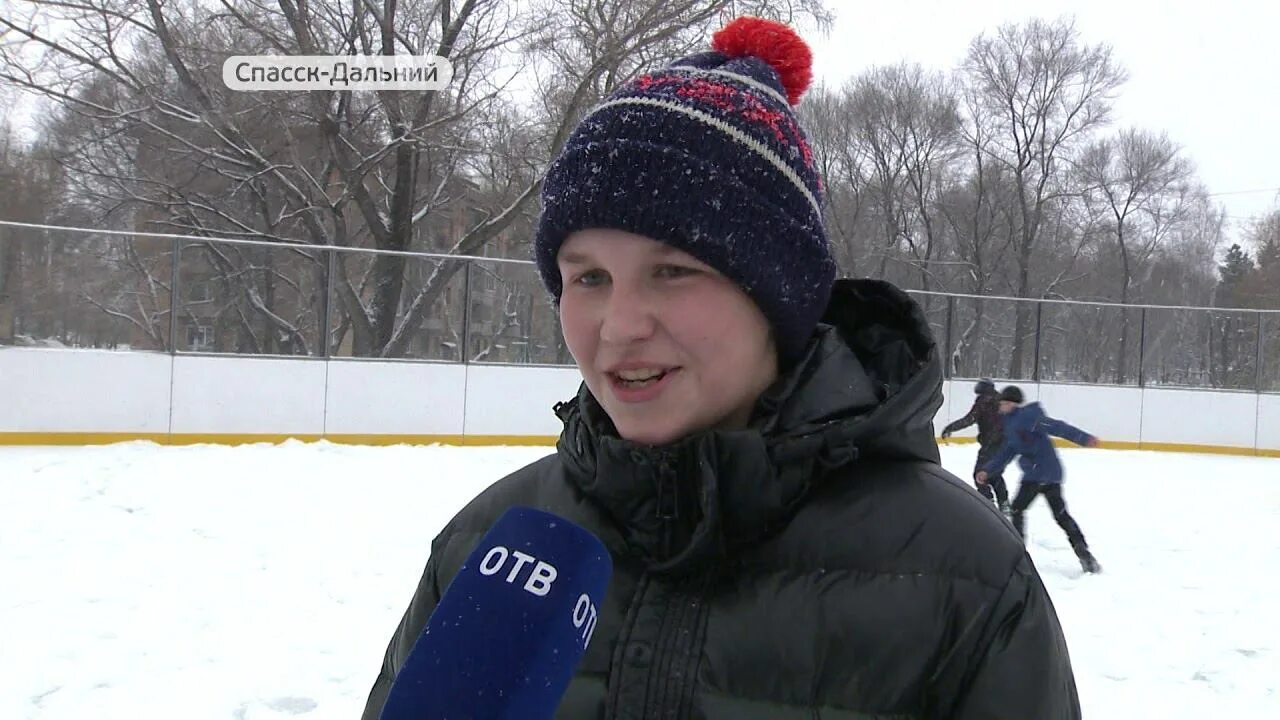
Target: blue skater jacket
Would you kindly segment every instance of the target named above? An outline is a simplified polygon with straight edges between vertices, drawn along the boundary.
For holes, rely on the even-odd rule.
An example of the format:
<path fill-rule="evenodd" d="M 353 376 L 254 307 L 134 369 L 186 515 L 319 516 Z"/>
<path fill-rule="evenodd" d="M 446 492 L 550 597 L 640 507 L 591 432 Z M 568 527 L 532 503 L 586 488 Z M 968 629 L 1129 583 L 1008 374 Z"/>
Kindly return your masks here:
<path fill-rule="evenodd" d="M 1087 445 L 1094 437 L 1090 434 L 1065 422 L 1048 417 L 1039 403 L 1031 403 L 1016 409 L 1004 417 L 1004 441 L 999 451 L 983 469 L 990 475 L 1000 474 L 1014 457 L 1020 457 L 1019 464 L 1023 474 L 1022 481 L 1041 484 L 1057 484 L 1063 482 L 1063 468 L 1055 448 L 1051 443 L 1050 436 L 1060 437 L 1081 446 Z"/>

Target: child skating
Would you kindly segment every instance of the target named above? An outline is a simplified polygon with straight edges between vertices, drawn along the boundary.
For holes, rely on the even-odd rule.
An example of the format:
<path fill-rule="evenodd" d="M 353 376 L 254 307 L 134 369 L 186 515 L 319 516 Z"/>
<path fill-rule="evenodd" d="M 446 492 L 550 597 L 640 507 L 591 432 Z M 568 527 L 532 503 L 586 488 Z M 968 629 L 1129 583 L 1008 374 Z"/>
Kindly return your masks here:
<path fill-rule="evenodd" d="M 1059 420 L 1048 417 L 1038 402 L 1023 405 L 1024 395 L 1018 386 L 1007 386 L 1000 394 L 1000 411 L 1004 417 L 1004 439 L 1002 447 L 991 461 L 977 473 L 976 480 L 981 484 L 987 482 L 989 478 L 1000 474 L 1016 456 L 1023 474 L 1020 486 L 1011 506 L 1011 519 L 1019 535 L 1024 535 L 1024 513 L 1034 499 L 1042 493 L 1050 505 L 1054 518 L 1066 534 L 1086 573 L 1100 572 L 1100 565 L 1091 553 L 1080 527 L 1068 512 L 1063 493 L 1063 466 L 1050 438 L 1056 436 L 1085 447 L 1098 447 L 1097 438 L 1082 430 Z"/>
<path fill-rule="evenodd" d="M 974 385 L 975 400 L 968 414 L 944 427 L 941 435 L 945 440 L 955 432 L 976 424 L 978 428 L 977 440 L 980 447 L 974 469 L 974 478 L 1003 446 L 1002 417 L 999 406 L 1000 396 L 992 380 L 983 378 Z M 996 473 L 988 476 L 986 482 L 976 484 L 981 495 L 996 503 L 1001 512 L 1007 515 L 1011 512 L 1008 491 L 1002 474 Z"/>

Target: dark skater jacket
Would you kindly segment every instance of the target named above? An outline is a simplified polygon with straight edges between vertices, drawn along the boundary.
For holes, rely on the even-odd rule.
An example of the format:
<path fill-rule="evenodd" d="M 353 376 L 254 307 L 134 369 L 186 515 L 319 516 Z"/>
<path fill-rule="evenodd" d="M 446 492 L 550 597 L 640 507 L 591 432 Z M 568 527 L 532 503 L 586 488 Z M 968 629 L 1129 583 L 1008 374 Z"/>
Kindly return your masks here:
<path fill-rule="evenodd" d="M 977 395 L 969 413 L 944 427 L 943 433 L 948 435 L 968 427 L 976 423 L 978 427 L 977 439 L 981 453 L 992 453 L 999 449 L 1003 443 L 1002 420 L 999 410 L 999 393 L 991 391 Z"/>
<path fill-rule="evenodd" d="M 1065 720 L 1081 717 L 1067 646 L 1050 599 L 1021 541 L 992 505 L 941 468 L 931 420 L 941 404 L 941 364 L 922 312 L 903 292 L 878 280 L 841 280 L 806 356 L 761 397 L 749 430 L 704 432 L 658 449 L 622 441 L 587 390 L 555 409 L 565 424 L 555 453 L 497 482 L 466 506 L 437 537 L 416 592 L 392 638 L 362 717 L 373 720 L 442 592 L 490 526 L 513 504 L 542 508 L 588 528 L 610 548 L 616 566 L 593 639 L 557 712 L 560 720 L 847 720 L 877 718 Z"/>

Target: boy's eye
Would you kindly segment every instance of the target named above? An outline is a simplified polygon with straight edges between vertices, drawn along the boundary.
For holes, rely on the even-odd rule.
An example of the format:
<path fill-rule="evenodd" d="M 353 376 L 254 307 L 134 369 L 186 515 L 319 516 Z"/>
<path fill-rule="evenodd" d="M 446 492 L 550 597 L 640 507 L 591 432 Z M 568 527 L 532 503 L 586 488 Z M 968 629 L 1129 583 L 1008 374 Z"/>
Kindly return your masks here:
<path fill-rule="evenodd" d="M 676 265 L 662 265 L 657 268 L 656 274 L 660 277 L 667 278 L 678 278 L 698 274 L 700 271 L 694 268 Z"/>
<path fill-rule="evenodd" d="M 607 279 L 607 274 L 601 270 L 595 269 L 582 272 L 573 278 L 572 284 L 588 287 L 595 287 L 604 283 Z"/>

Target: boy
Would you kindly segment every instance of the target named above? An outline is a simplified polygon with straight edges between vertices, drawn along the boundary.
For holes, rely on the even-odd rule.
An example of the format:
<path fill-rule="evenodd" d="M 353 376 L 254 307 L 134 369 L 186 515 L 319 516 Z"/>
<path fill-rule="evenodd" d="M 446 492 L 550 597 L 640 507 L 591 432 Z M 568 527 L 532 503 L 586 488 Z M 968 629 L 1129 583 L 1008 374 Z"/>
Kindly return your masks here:
<path fill-rule="evenodd" d="M 583 120 L 547 174 L 535 247 L 540 276 L 557 304 L 562 333 L 584 379 L 579 394 L 555 408 L 564 425 L 555 453 L 494 484 L 462 510 L 437 538 L 417 590 L 390 642 L 363 717 L 374 720 L 438 600 L 480 538 L 506 509 L 520 504 L 548 510 L 595 533 L 609 547 L 615 570 L 595 635 L 556 713 L 558 720 L 623 720 L 658 717 L 727 720 L 877 717 L 928 720 L 1079 720 L 1080 708 L 1066 643 L 1050 598 L 1017 535 L 960 481 L 940 468 L 932 418 L 941 401 L 941 360 L 923 312 L 900 290 L 877 280 L 839 279 L 822 222 L 822 182 L 793 110 L 811 77 L 809 50 L 791 28 L 767 20 L 741 17 L 715 35 L 712 49 L 640 76 L 613 93 Z"/>
<path fill-rule="evenodd" d="M 974 478 L 990 460 L 1003 444 L 1002 419 L 999 406 L 999 394 L 992 380 L 983 378 L 973 386 L 976 398 L 969 412 L 963 417 L 947 425 L 940 434 L 943 439 L 949 438 L 954 432 L 978 424 L 977 440 L 980 446 L 974 469 Z M 1002 474 L 989 475 L 986 483 L 976 483 L 978 491 L 987 499 L 996 503 L 1002 513 L 1009 516 L 1010 508 L 1007 487 Z"/>
<path fill-rule="evenodd" d="M 1037 496 L 1043 494 L 1049 503 L 1055 519 L 1066 534 L 1086 573 L 1098 573 L 1101 567 L 1088 548 L 1084 535 L 1076 522 L 1068 512 L 1062 491 L 1064 469 L 1049 436 L 1056 436 L 1086 447 L 1097 447 L 1099 443 L 1096 437 L 1064 422 L 1048 417 L 1038 402 L 1023 406 L 1024 396 L 1019 386 L 1007 386 L 1000 394 L 1000 411 L 1004 418 L 1004 442 L 999 452 L 976 476 L 980 485 L 1000 474 L 1009 462 L 1018 456 L 1023 475 L 1018 493 L 1012 503 L 1012 522 L 1019 535 L 1024 535 L 1024 511 Z"/>

